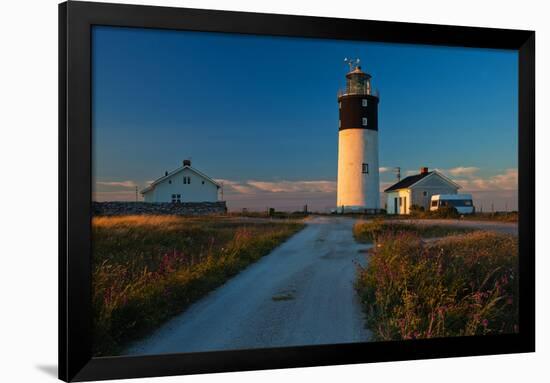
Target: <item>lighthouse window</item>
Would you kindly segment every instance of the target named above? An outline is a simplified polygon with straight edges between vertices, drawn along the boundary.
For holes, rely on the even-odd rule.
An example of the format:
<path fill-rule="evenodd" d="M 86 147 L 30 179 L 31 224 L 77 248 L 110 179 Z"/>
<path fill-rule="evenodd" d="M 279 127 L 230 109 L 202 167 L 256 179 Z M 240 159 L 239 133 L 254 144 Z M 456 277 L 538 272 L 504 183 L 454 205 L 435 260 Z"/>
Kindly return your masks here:
<path fill-rule="evenodd" d="M 363 126 L 367 126 L 367 119 L 368 118 L 364 117 L 362 119 L 362 124 Z"/>
<path fill-rule="evenodd" d="M 368 165 L 367 163 L 363 163 L 362 166 L 362 173 L 364 174 L 368 174 L 369 170 Z"/>
<path fill-rule="evenodd" d="M 341 109 L 342 105 L 341 101 L 340 103 L 339 101 L 339 109 Z"/>
<path fill-rule="evenodd" d="M 367 107 L 368 105 L 368 100 L 366 99 L 362 99 L 362 105 L 363 107 Z"/>

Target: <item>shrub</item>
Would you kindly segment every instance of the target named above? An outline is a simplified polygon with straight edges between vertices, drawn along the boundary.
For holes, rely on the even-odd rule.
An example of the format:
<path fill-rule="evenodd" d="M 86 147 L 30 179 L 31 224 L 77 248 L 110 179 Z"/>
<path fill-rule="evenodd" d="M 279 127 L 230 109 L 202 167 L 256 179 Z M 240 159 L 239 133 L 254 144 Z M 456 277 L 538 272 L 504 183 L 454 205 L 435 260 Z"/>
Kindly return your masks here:
<path fill-rule="evenodd" d="M 416 204 L 412 204 L 410 208 L 410 214 L 421 213 L 423 213 L 425 211 L 424 207 Z"/>
<path fill-rule="evenodd" d="M 367 267 L 359 269 L 356 287 L 365 309 L 369 326 L 378 340 L 394 340 L 518 332 L 518 244 L 517 237 L 489 232 L 475 232 L 470 234 L 449 237 L 429 244 L 424 243 L 417 235 L 410 233 L 385 236 L 371 249 Z"/>
<path fill-rule="evenodd" d="M 449 206 L 443 206 L 434 211 L 430 211 L 429 213 L 432 217 L 439 218 L 459 218 L 460 216 L 457 209 L 455 207 Z"/>

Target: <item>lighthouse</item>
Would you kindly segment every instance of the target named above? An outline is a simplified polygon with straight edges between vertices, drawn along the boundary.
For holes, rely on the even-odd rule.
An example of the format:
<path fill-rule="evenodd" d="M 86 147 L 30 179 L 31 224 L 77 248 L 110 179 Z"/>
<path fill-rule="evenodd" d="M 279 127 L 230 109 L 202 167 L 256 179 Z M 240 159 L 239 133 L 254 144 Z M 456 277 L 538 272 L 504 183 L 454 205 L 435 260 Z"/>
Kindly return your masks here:
<path fill-rule="evenodd" d="M 380 210 L 379 184 L 378 137 L 378 110 L 379 98 L 378 94 L 373 94 L 371 86 L 371 76 L 363 71 L 359 65 L 359 60 L 345 60 L 349 65 L 349 71 L 346 75 L 346 87 L 338 92 L 339 122 L 338 147 L 337 205 L 337 211 L 341 213 L 350 212 L 359 212 L 374 213 Z"/>

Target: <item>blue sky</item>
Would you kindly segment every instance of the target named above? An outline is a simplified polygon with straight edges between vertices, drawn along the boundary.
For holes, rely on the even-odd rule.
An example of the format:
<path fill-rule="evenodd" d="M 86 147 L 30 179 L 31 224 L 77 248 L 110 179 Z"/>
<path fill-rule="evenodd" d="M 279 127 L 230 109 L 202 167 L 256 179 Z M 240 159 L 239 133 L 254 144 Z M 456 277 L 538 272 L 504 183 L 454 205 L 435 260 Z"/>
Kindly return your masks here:
<path fill-rule="evenodd" d="M 396 178 L 388 169 L 399 165 L 405 174 L 414 172 L 421 166 L 441 169 L 488 207 L 492 201 L 500 209 L 517 207 L 517 54 L 512 51 L 242 35 L 107 27 L 94 27 L 92 43 L 94 198 L 101 200 L 134 199 L 133 184 L 141 188 L 164 173 L 178 167 L 183 159 L 191 157 L 195 167 L 216 179 L 224 180 L 229 207 L 297 209 L 305 203 L 321 210 L 335 204 L 338 122 L 337 89 L 343 86 L 346 69 L 343 57 L 360 57 L 363 69 L 372 75 L 374 88 L 380 90 L 379 125 L 381 180 L 383 188 Z"/>

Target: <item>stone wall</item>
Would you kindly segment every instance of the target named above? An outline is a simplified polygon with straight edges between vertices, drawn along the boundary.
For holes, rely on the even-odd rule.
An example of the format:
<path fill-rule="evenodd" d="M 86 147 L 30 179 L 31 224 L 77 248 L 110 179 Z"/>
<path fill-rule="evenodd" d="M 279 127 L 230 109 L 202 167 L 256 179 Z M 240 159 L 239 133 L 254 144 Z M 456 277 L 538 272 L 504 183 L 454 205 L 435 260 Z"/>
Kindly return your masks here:
<path fill-rule="evenodd" d="M 217 202 L 195 202 L 173 203 L 158 203 L 136 202 L 92 202 L 92 214 L 96 216 L 141 215 L 175 215 L 194 216 L 218 214 L 222 214 L 227 212 L 226 201 L 219 201 Z"/>

